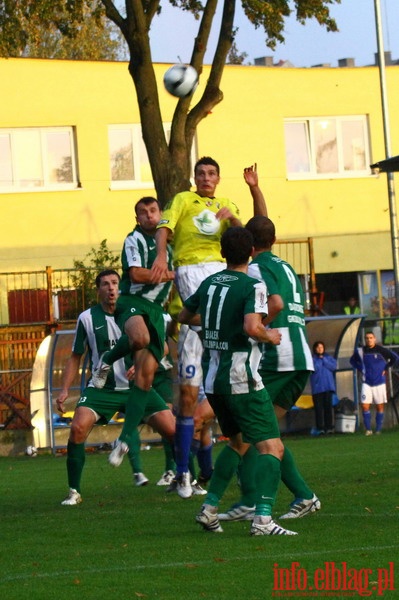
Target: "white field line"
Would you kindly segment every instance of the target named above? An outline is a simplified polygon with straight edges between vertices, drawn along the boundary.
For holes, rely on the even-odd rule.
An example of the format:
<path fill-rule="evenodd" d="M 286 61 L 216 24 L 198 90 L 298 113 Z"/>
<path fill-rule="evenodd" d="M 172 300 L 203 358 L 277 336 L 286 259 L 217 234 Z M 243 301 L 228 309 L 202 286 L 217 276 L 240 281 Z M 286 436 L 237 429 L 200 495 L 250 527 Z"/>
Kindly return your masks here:
<path fill-rule="evenodd" d="M 28 572 L 12 575 L 5 576 L 0 578 L 0 585 L 6 583 L 14 581 L 19 581 L 42 578 L 52 578 L 67 577 L 88 574 L 102 574 L 106 572 L 113 573 L 129 571 L 141 571 L 159 569 L 181 568 L 186 568 L 187 564 L 194 564 L 200 566 L 205 566 L 214 564 L 214 558 L 201 561 L 192 561 L 165 563 L 159 563 L 147 565 L 130 564 L 118 567 L 103 568 L 99 569 L 94 568 L 56 571 L 52 572 L 39 572 L 33 569 Z M 337 555 L 344 553 L 373 552 L 375 554 L 380 550 L 390 550 L 397 551 L 397 544 L 382 546 L 354 546 L 338 549 L 307 552 L 300 552 L 300 557 L 319 557 L 325 560 L 326 556 L 330 554 Z M 265 561 L 265 555 L 257 555 L 255 556 L 244 556 L 228 557 L 222 562 L 225 564 L 237 561 L 249 561 L 254 562 L 260 560 Z M 292 559 L 298 560 L 298 549 L 289 553 L 277 553 L 273 554 L 273 562 L 285 559 Z"/>

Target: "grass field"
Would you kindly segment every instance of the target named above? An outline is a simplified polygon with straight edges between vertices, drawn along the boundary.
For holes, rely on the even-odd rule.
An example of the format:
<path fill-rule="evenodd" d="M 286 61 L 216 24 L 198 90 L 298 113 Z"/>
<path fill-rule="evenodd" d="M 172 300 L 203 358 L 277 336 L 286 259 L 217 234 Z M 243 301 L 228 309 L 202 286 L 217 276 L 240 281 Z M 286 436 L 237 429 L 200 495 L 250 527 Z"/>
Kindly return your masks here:
<path fill-rule="evenodd" d="M 106 453 L 88 454 L 83 479 L 83 503 L 75 507 L 60 506 L 60 502 L 67 494 L 65 456 L 0 458 L 1 520 L 0 597 L 5 600 L 58 600 L 153 599 L 262 600 L 270 598 L 346 597 L 399 598 L 399 575 L 393 580 L 397 564 L 399 532 L 398 467 L 398 430 L 391 430 L 380 436 L 366 437 L 360 434 L 342 434 L 322 438 L 288 437 L 283 440 L 294 452 L 302 471 L 322 501 L 322 511 L 288 523 L 300 535 L 292 537 L 249 537 L 249 522 L 225 523 L 223 535 L 203 532 L 193 519 L 202 502 L 199 496 L 184 501 L 154 484 L 163 472 L 163 452 L 159 447 L 143 453 L 144 470 L 151 483 L 143 488 L 134 488 L 127 459 L 118 470 L 108 466 Z M 275 516 L 284 513 L 291 498 L 282 485 L 275 508 Z M 225 509 L 238 498 L 237 483 L 232 483 L 220 508 Z M 216 455 L 223 444 L 215 446 Z"/>

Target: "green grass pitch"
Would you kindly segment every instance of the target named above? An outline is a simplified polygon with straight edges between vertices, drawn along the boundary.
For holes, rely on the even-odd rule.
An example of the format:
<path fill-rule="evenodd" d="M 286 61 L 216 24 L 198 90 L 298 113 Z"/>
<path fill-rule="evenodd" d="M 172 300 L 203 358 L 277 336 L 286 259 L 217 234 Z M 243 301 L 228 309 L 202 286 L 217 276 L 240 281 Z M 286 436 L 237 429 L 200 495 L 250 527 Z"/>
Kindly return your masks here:
<path fill-rule="evenodd" d="M 1 543 L 0 564 L 0 597 L 6 600 L 107 600 L 112 599 L 177 600 L 266 600 L 270 598 L 348 597 L 399 598 L 399 564 L 397 560 L 399 532 L 398 468 L 398 428 L 367 438 L 359 433 L 312 438 L 303 436 L 285 436 L 284 441 L 293 452 L 302 472 L 323 503 L 319 512 L 298 520 L 281 521 L 300 534 L 294 537 L 249 537 L 250 522 L 224 523 L 224 534 L 205 533 L 193 520 L 202 503 L 201 496 L 183 500 L 154 485 L 164 470 L 163 450 L 157 446 L 142 454 L 143 469 L 151 484 L 142 488 L 134 487 L 128 459 L 117 470 L 109 467 L 106 453 L 87 454 L 82 490 L 83 504 L 73 507 L 59 505 L 67 493 L 65 456 L 40 455 L 36 457 L 0 458 Z M 274 512 L 275 518 L 285 512 L 291 499 L 287 490 L 281 485 Z M 221 506 L 222 511 L 238 498 L 237 483 L 232 481 Z M 215 457 L 223 445 L 216 444 Z"/>

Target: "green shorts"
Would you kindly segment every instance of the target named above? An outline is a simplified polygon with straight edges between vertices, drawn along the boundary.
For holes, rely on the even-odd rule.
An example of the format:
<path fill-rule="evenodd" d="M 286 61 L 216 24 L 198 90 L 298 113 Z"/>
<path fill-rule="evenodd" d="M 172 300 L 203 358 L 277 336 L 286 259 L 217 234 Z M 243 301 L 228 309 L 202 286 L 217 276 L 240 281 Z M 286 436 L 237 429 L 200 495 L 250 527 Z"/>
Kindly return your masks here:
<path fill-rule="evenodd" d="M 273 403 L 287 411 L 291 409 L 302 394 L 311 372 L 306 370 L 281 372 L 260 370 L 258 371 Z"/>
<path fill-rule="evenodd" d="M 269 439 L 280 438 L 280 434 L 279 427 L 271 401 L 266 389 L 263 389 L 246 394 L 230 395 L 222 395 L 208 394 L 208 400 L 214 411 L 218 419 L 219 425 L 224 436 L 231 437 L 241 432 L 244 441 L 253 444 Z"/>
<path fill-rule="evenodd" d="M 165 354 L 165 332 L 164 311 L 160 305 L 149 301 L 142 297 L 131 295 L 121 295 L 118 299 L 116 307 L 115 317 L 118 325 L 124 332 L 124 324 L 130 317 L 140 315 L 143 317 L 150 335 L 150 342 L 147 347 L 159 363 Z"/>
<path fill-rule="evenodd" d="M 173 376 L 171 370 L 158 370 L 155 374 L 152 388 L 153 387 L 166 403 L 173 404 L 174 395 L 173 384 Z"/>
<path fill-rule="evenodd" d="M 84 390 L 77 404 L 76 408 L 81 407 L 85 407 L 90 409 L 97 413 L 101 418 L 96 423 L 103 424 L 107 424 L 113 417 L 117 413 L 125 413 L 126 409 L 126 404 L 128 400 L 131 390 L 115 390 L 99 389 L 92 387 L 87 387 Z M 142 422 L 147 422 L 150 417 L 156 413 L 165 410 L 169 410 L 169 408 L 162 398 L 156 398 L 147 403 Z"/>

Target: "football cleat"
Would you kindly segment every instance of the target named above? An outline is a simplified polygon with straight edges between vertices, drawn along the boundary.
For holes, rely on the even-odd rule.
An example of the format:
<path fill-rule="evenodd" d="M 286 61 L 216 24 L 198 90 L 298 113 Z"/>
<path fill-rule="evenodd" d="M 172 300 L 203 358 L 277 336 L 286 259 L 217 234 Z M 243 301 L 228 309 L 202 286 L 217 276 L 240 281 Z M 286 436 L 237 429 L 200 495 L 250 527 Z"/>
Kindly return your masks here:
<path fill-rule="evenodd" d="M 242 505 L 236 504 L 229 509 L 226 513 L 219 513 L 219 521 L 239 521 L 250 520 L 252 521 L 255 515 L 255 506 L 250 507 Z"/>
<path fill-rule="evenodd" d="M 160 479 L 157 483 L 156 485 L 159 486 L 169 486 L 173 480 L 174 479 L 174 475 L 173 471 L 169 470 L 165 471 Z"/>
<path fill-rule="evenodd" d="M 200 485 L 197 481 L 198 480 L 194 480 L 191 482 L 192 494 L 193 496 L 198 495 L 206 495 L 207 493 L 207 491 L 203 488 Z"/>
<path fill-rule="evenodd" d="M 192 496 L 193 492 L 191 485 L 191 477 L 189 472 L 185 472 L 175 477 L 177 484 L 176 489 L 178 494 L 181 498 L 186 499 Z"/>
<path fill-rule="evenodd" d="M 314 493 L 312 498 L 307 500 L 303 499 L 297 499 L 292 502 L 290 506 L 290 510 L 285 514 L 279 517 L 281 519 L 289 519 L 300 518 L 308 514 L 318 511 L 321 507 L 321 502 Z"/>
<path fill-rule="evenodd" d="M 220 525 L 218 516 L 217 512 L 211 512 L 205 509 L 205 506 L 203 506 L 199 514 L 195 518 L 196 522 L 202 525 L 205 530 L 216 533 L 223 532 L 223 530 Z"/>
<path fill-rule="evenodd" d="M 269 535 L 298 535 L 297 532 L 291 531 L 284 528 L 278 525 L 269 517 L 268 518 L 262 517 L 255 517 L 251 527 L 250 533 L 252 536 Z M 267 520 L 267 522 L 263 522 Z"/>
<path fill-rule="evenodd" d="M 144 486 L 148 484 L 149 480 L 142 472 L 137 472 L 139 473 L 134 473 L 134 477 L 133 477 L 135 485 L 139 487 Z"/>
<path fill-rule="evenodd" d="M 104 353 L 102 354 L 97 365 L 93 370 L 91 380 L 95 388 L 100 389 L 104 388 L 108 375 L 111 369 L 111 366 L 103 362 Z"/>
<path fill-rule="evenodd" d="M 108 460 L 111 466 L 115 467 L 119 467 L 122 462 L 125 455 L 129 449 L 128 445 L 124 442 L 118 441 L 115 447 L 110 454 Z"/>
<path fill-rule="evenodd" d="M 78 493 L 76 489 L 70 488 L 68 496 L 61 502 L 61 505 L 76 505 L 82 502 L 82 498 L 80 494 L 81 493 Z"/>

